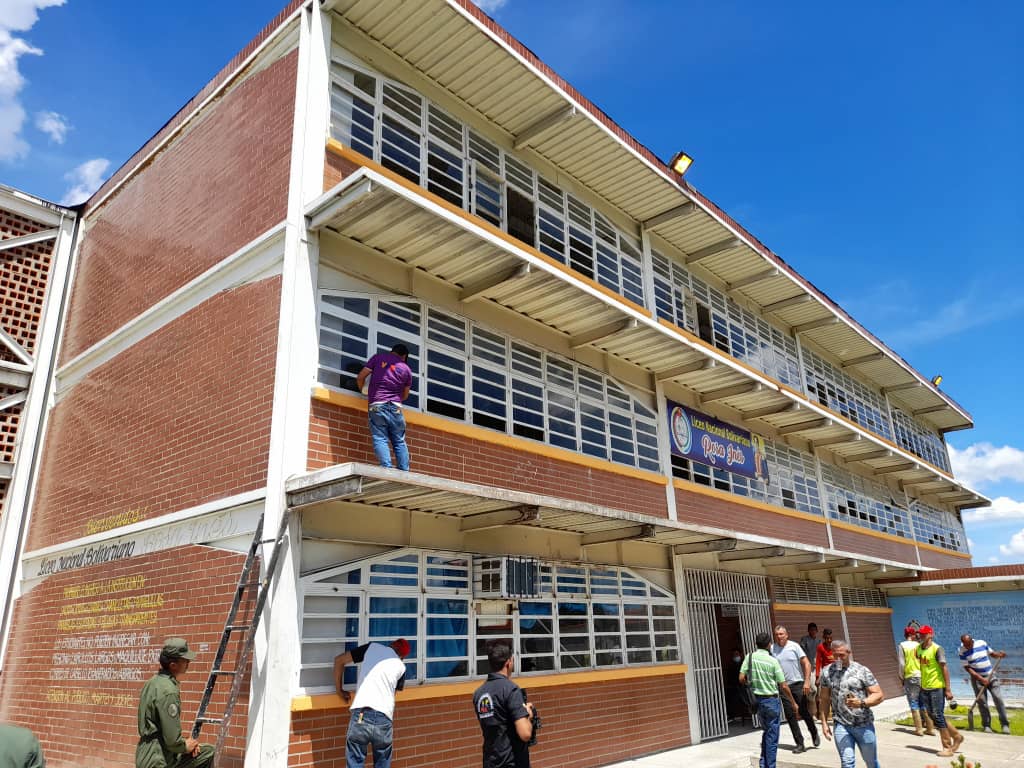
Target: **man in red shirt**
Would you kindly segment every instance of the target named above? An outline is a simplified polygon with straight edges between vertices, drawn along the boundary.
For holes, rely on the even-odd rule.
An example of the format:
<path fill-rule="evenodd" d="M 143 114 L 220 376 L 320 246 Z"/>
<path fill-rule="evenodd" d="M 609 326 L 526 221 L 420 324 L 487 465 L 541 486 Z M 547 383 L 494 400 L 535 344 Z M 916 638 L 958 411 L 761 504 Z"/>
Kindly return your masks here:
<path fill-rule="evenodd" d="M 822 635 L 822 641 L 817 647 L 816 654 L 815 667 L 816 677 L 820 678 L 823 669 L 834 661 L 834 655 L 831 646 L 833 639 L 831 629 L 824 629 Z"/>
<path fill-rule="evenodd" d="M 401 405 L 408 397 L 411 389 L 412 375 L 408 362 L 409 351 L 405 344 L 396 343 L 389 352 L 384 352 L 373 355 L 357 376 L 357 386 L 361 391 L 368 378 L 369 425 L 374 451 L 382 468 L 392 468 L 390 448 L 394 448 L 396 462 L 400 470 L 409 471 L 409 454 L 405 439 L 406 426 Z"/>

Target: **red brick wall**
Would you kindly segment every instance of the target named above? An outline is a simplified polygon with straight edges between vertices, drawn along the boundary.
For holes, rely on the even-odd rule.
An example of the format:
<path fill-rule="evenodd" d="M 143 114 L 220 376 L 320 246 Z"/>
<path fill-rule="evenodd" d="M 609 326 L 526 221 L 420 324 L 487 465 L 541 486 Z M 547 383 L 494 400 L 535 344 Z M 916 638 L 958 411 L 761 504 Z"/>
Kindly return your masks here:
<path fill-rule="evenodd" d="M 690 490 L 675 488 L 675 493 L 678 521 L 710 526 L 821 546 L 828 546 L 827 534 L 824 524 L 750 507 Z"/>
<path fill-rule="evenodd" d="M 969 569 L 971 560 L 951 554 L 947 554 L 924 548 L 919 548 L 920 557 L 922 566 L 927 568 L 948 569 Z"/>
<path fill-rule="evenodd" d="M 833 629 L 833 638 L 840 638 L 844 635 L 841 615 L 839 611 L 825 611 L 817 609 L 813 606 L 802 607 L 797 610 L 779 610 L 773 603 L 771 607 L 773 619 L 773 625 L 782 625 L 786 627 L 792 640 L 799 643 L 800 639 L 807 634 L 807 625 L 812 622 L 817 623 L 819 630 L 818 637 L 820 641 L 822 632 L 826 628 Z M 774 626 L 770 629 L 774 634 Z"/>
<path fill-rule="evenodd" d="M 158 670 L 157 656 L 165 636 L 184 635 L 198 655 L 181 683 L 183 724 L 190 729 L 212 664 L 245 556 L 199 546 L 190 546 L 52 576 L 20 598 L 15 604 L 12 633 L 4 673 L 0 678 L 0 720 L 30 726 L 40 738 L 50 767 L 134 766 L 134 750 L 138 739 L 137 716 L 138 695 L 144 682 Z M 244 749 L 248 683 L 236 707 L 225 755 L 236 759 L 221 764 L 236 764 Z M 209 714 L 219 714 L 231 683 L 220 681 Z M 216 740 L 216 727 L 205 727 L 201 739 L 209 744 Z"/>
<path fill-rule="evenodd" d="M 220 293 L 112 359 L 74 386 L 51 413 L 28 551 L 85 535 L 88 521 L 131 511 L 140 519 L 152 517 L 262 486 L 266 479 L 275 361 L 280 279 L 275 277 Z"/>
<path fill-rule="evenodd" d="M 823 630 L 827 628 L 833 630 L 833 639 L 842 638 L 844 633 L 841 614 L 837 611 L 823 611 L 810 606 L 796 610 L 779 610 L 773 603 L 771 607 L 773 625 L 770 629 L 774 637 L 774 626 L 782 625 L 787 628 L 791 640 L 798 643 L 807 633 L 807 625 L 812 622 L 816 623 L 819 629 L 818 638 L 820 642 Z M 812 668 L 815 666 L 815 658 L 809 658 Z"/>
<path fill-rule="evenodd" d="M 286 215 L 297 57 L 295 51 L 237 86 L 207 111 L 187 133 L 172 142 L 89 218 L 83 237 L 61 359 L 67 361 L 281 221 Z"/>
<path fill-rule="evenodd" d="M 450 479 L 573 499 L 659 517 L 668 517 L 664 488 L 660 484 L 556 459 L 409 423 L 407 433 L 412 470 Z M 350 461 L 376 464 L 369 437 L 366 412 L 313 400 L 308 467 L 312 470 Z"/>
<path fill-rule="evenodd" d="M 916 545 L 911 541 L 904 543 L 871 535 L 833 526 L 833 537 L 835 549 L 843 551 L 868 555 L 904 563 L 917 564 Z"/>
<path fill-rule="evenodd" d="M 530 690 L 528 677 L 517 680 L 528 691 L 544 722 L 537 745 L 531 749 L 531 763 L 548 768 L 579 768 L 601 765 L 691 744 L 683 675 L 673 675 L 632 681 L 622 680 Z M 394 722 L 395 742 L 393 768 L 462 768 L 481 764 L 482 737 L 471 706 L 471 694 L 463 696 L 397 703 Z M 347 710 L 293 713 L 289 765 L 293 768 L 312 766 L 319 768 L 344 768 L 344 747 L 349 716 Z"/>
<path fill-rule="evenodd" d="M 180 128 L 184 121 L 198 105 L 206 99 L 219 87 L 227 82 L 232 74 L 287 18 L 293 11 L 301 5 L 302 0 L 289 0 L 284 8 L 247 44 L 229 60 L 227 64 L 159 130 L 122 166 L 110 177 L 90 199 L 89 203 L 99 199 L 115 185 L 137 168 L 138 163 L 166 137 Z"/>
<path fill-rule="evenodd" d="M 329 151 L 326 154 L 323 190 L 327 191 L 337 184 L 360 167 L 346 158 Z"/>
<path fill-rule="evenodd" d="M 893 638 L 890 614 L 871 614 L 847 612 L 847 621 L 854 660 L 870 668 L 879 682 L 887 699 L 903 695 L 902 686 L 898 683 L 896 650 Z"/>

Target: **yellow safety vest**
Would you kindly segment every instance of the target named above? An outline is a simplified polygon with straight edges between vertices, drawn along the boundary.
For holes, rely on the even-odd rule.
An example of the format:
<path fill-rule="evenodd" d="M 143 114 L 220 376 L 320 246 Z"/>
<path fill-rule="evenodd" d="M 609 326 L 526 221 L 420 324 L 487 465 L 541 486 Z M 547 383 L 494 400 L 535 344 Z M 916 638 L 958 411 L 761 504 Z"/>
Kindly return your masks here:
<path fill-rule="evenodd" d="M 905 640 L 900 645 L 903 650 L 904 665 L 903 670 L 903 678 L 908 679 L 918 677 L 921 671 L 921 666 L 916 654 L 920 644 L 914 640 Z"/>
<path fill-rule="evenodd" d="M 919 647 L 915 652 L 921 668 L 921 688 L 931 690 L 945 688 L 944 676 L 936 658 L 939 646 L 933 642 L 928 648 Z"/>

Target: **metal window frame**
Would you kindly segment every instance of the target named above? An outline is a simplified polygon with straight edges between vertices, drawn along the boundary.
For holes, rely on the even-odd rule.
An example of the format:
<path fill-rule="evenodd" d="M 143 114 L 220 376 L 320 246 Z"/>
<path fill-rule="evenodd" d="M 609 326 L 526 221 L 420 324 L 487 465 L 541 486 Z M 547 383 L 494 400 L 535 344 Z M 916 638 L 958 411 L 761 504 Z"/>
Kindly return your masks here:
<path fill-rule="evenodd" d="M 408 662 L 416 665 L 416 681 L 420 683 L 461 681 L 478 677 L 479 664 L 485 658 L 476 652 L 478 639 L 494 637 L 478 633 L 479 619 L 503 618 L 511 621 L 511 637 L 518 658 L 522 636 L 520 619 L 531 617 L 520 613 L 518 600 L 508 600 L 515 608 L 507 615 L 476 614 L 474 607 L 473 586 L 477 577 L 473 554 L 406 547 L 394 550 L 357 561 L 321 569 L 299 577 L 300 625 L 299 634 L 302 647 L 335 643 L 341 648 L 348 644 L 393 640 L 370 634 L 369 627 L 372 618 L 406 618 L 416 615 L 416 657 Z M 681 657 L 681 619 L 677 610 L 675 596 L 626 567 L 541 560 L 541 583 L 548 591 L 540 597 L 522 598 L 526 602 L 550 605 L 552 653 L 525 653 L 528 658 L 553 657 L 553 669 L 528 672 L 517 671 L 524 676 L 557 672 L 660 665 L 678 663 Z M 304 626 L 305 618 L 323 618 L 321 611 L 306 613 L 306 597 L 359 598 L 358 637 L 305 637 Z M 559 602 L 585 603 L 587 633 L 572 633 L 565 636 L 588 638 L 590 664 L 584 668 L 563 666 L 561 656 L 575 653 L 561 650 L 558 607 Z M 594 633 L 594 603 L 618 603 L 622 664 L 597 664 L 596 636 L 610 633 Z M 430 599 L 463 599 L 467 601 L 467 635 L 432 636 L 427 633 L 428 617 L 442 615 L 427 611 Z M 463 657 L 427 657 L 429 639 L 467 639 L 467 675 L 428 678 L 426 664 L 437 661 L 458 661 Z M 466 561 L 466 587 L 440 587 L 427 585 L 431 557 L 445 557 Z M 375 565 L 391 563 L 412 556 L 416 556 L 415 585 L 372 585 L 369 578 Z M 415 613 L 372 614 L 369 600 L 380 597 L 417 600 Z M 654 630 L 654 620 L 667 621 L 669 616 L 654 616 L 653 605 L 670 607 L 675 644 L 659 648 L 656 636 L 671 634 L 665 630 Z M 647 635 L 652 662 L 632 662 L 628 660 L 628 635 Z M 626 603 L 646 606 L 647 632 L 626 632 Z M 601 589 L 607 589 L 606 573 L 615 572 L 616 594 L 593 593 L 593 571 L 602 572 Z M 582 578 L 582 591 L 559 590 L 559 575 L 564 571 L 569 578 Z M 359 584 L 324 581 L 353 571 L 360 571 Z M 306 669 L 328 669 L 332 665 L 326 661 L 299 664 L 300 677 Z M 325 686 L 298 686 L 297 694 L 306 695 L 332 690 Z M 675 659 L 657 661 L 658 650 L 675 650 Z M 641 584 L 645 595 L 624 594 L 626 589 L 638 589 Z M 347 610 L 340 618 L 351 617 Z"/>

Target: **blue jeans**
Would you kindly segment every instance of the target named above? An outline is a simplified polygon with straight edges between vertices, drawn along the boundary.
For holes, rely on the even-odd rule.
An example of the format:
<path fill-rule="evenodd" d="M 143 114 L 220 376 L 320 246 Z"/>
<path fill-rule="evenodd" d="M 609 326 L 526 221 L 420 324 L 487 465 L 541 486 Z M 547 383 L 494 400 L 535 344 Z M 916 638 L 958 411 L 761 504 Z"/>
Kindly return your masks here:
<path fill-rule="evenodd" d="M 912 711 L 921 709 L 920 694 L 920 678 L 908 678 L 904 680 L 904 691 L 910 707 Z"/>
<path fill-rule="evenodd" d="M 409 453 L 405 440 L 406 424 L 400 407 L 395 403 L 385 403 L 371 406 L 369 412 L 369 425 L 374 451 L 381 467 L 392 468 L 391 457 L 391 446 L 394 446 L 395 458 L 399 469 L 409 471 Z"/>
<path fill-rule="evenodd" d="M 352 711 L 346 739 L 346 768 L 364 768 L 368 746 L 372 746 L 374 768 L 390 768 L 392 757 L 393 730 L 391 720 L 382 713 L 365 708 Z"/>
<path fill-rule="evenodd" d="M 940 729 L 946 728 L 946 721 L 944 716 L 945 700 L 945 688 L 931 689 L 926 689 L 922 688 L 920 692 L 920 709 L 926 711 L 936 727 Z"/>
<path fill-rule="evenodd" d="M 758 698 L 757 714 L 763 729 L 762 734 L 759 768 L 776 768 L 776 759 L 779 740 L 781 704 L 778 697 Z"/>
<path fill-rule="evenodd" d="M 877 740 L 873 723 L 862 726 L 845 725 L 837 721 L 834 725 L 833 734 L 836 746 L 839 753 L 842 768 L 856 768 L 856 747 L 859 747 L 863 759 L 868 768 L 879 768 L 877 757 Z"/>

